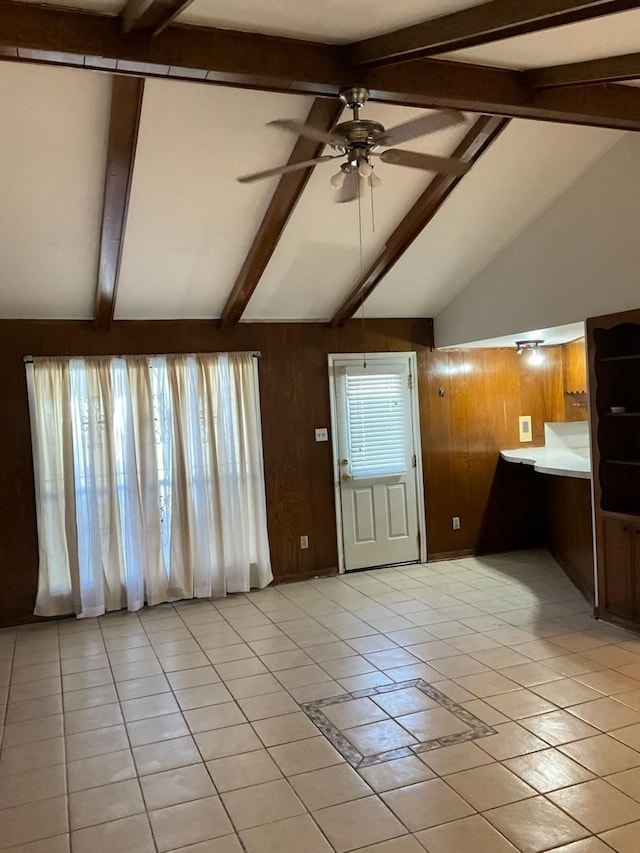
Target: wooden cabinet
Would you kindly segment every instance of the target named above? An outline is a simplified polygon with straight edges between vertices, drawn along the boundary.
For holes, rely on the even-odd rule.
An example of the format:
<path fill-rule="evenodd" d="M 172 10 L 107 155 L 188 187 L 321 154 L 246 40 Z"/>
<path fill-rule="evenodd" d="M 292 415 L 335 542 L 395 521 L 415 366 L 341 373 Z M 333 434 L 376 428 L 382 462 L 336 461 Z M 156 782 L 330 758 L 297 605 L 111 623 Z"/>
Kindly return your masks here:
<path fill-rule="evenodd" d="M 613 517 L 604 516 L 602 520 L 603 560 L 602 560 L 604 595 L 601 606 L 611 614 L 628 619 L 635 619 L 638 614 L 638 595 L 640 591 L 638 580 L 640 573 L 640 524 L 636 525 L 630 521 Z"/>
<path fill-rule="evenodd" d="M 587 320 L 594 504 L 599 600 L 599 615 L 640 629 L 640 310 Z"/>

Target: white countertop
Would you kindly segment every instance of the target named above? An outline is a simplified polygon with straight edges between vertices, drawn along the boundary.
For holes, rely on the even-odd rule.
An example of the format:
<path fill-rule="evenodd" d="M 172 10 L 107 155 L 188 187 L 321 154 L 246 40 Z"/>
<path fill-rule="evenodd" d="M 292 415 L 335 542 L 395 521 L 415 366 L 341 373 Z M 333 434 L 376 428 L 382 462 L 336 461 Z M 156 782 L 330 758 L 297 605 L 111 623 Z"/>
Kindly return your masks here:
<path fill-rule="evenodd" d="M 568 449 L 540 447 L 533 447 L 525 449 L 521 448 L 501 451 L 502 458 L 509 462 L 533 466 L 536 472 L 559 476 L 565 476 L 586 479 L 591 479 L 591 466 L 589 457 Z"/>

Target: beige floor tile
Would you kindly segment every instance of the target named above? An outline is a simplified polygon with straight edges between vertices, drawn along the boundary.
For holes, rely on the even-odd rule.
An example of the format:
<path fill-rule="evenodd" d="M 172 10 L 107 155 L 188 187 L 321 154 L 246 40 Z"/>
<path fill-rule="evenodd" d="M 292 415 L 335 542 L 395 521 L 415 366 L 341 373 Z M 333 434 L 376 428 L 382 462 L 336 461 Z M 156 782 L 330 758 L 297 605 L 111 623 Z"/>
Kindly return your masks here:
<path fill-rule="evenodd" d="M 62 692 L 61 680 L 59 676 L 37 680 L 15 685 L 12 681 L 9 693 L 9 703 L 17 703 L 29 700 L 41 698 L 52 695 L 59 694 Z"/>
<path fill-rule="evenodd" d="M 606 781 L 640 803 L 640 766 L 632 769 L 624 771 L 607 776 Z"/>
<path fill-rule="evenodd" d="M 489 823 L 479 815 L 473 815 L 439 826 L 419 832 L 417 838 L 429 853 L 461 853 L 465 851 L 476 853 L 517 853 L 516 848 L 508 841 Z"/>
<path fill-rule="evenodd" d="M 193 668 L 168 672 L 166 678 L 172 689 L 177 690 L 217 683 L 221 680 L 212 666 L 204 666 Z"/>
<path fill-rule="evenodd" d="M 640 750 L 640 724 L 636 724 L 634 725 L 611 731 L 609 736 L 614 738 L 637 750 Z"/>
<path fill-rule="evenodd" d="M 568 678 L 560 678 L 559 680 L 532 686 L 532 691 L 547 700 L 560 707 L 565 708 L 569 706 L 601 698 L 601 695 L 595 690 L 576 680 Z"/>
<path fill-rule="evenodd" d="M 346 764 L 342 764 L 291 777 L 289 781 L 294 790 L 307 808 L 312 811 L 371 795 L 373 791 L 352 768 Z"/>
<path fill-rule="evenodd" d="M 309 685 L 290 689 L 289 693 L 299 705 L 309 702 L 325 698 L 333 698 L 345 695 L 345 688 L 340 684 L 332 680 L 328 680 L 317 684 Z"/>
<path fill-rule="evenodd" d="M 121 706 L 122 712 L 125 722 L 134 722 L 139 720 L 143 720 L 168 714 L 178 713 L 180 709 L 172 693 L 162 693 L 160 694 L 121 701 Z"/>
<path fill-rule="evenodd" d="M 218 791 L 223 793 L 247 786 L 280 779 L 282 775 L 278 767 L 266 750 L 256 750 L 256 751 L 244 753 L 207 762 L 207 766 Z"/>
<path fill-rule="evenodd" d="M 269 752 L 284 774 L 288 776 L 341 763 L 344 759 L 324 736 L 307 739 L 304 743 L 296 742 L 271 748 Z"/>
<path fill-rule="evenodd" d="M 194 737 L 202 756 L 206 760 L 211 760 L 254 750 L 262 749 L 263 745 L 249 724 L 239 725 L 195 734 Z"/>
<path fill-rule="evenodd" d="M 69 791 L 73 792 L 135 778 L 136 772 L 131 751 L 128 749 L 68 762 L 67 768 Z"/>
<path fill-rule="evenodd" d="M 296 712 L 299 710 L 299 706 L 286 691 L 280 691 L 275 693 L 271 693 L 259 696 L 240 699 L 238 703 L 247 719 L 254 721 Z"/>
<path fill-rule="evenodd" d="M 245 658 L 233 661 L 216 664 L 215 667 L 219 675 L 225 682 L 231 680 L 264 674 L 268 672 L 267 667 L 256 657 L 254 656 L 249 658 Z"/>
<path fill-rule="evenodd" d="M 120 700 L 134 699 L 154 695 L 161 693 L 169 692 L 171 688 L 168 681 L 164 675 L 154 675 L 128 681 L 119 682 L 116 686 L 118 696 Z"/>
<path fill-rule="evenodd" d="M 256 653 L 251 647 L 245 643 L 239 643 L 231 645 L 209 650 L 206 655 L 213 664 L 224 663 L 239 660 L 246 658 L 254 658 Z M 290 644 L 289 648 L 295 648 L 295 644 Z"/>
<path fill-rule="evenodd" d="M 438 707 L 431 710 L 425 711 L 398 717 L 396 721 L 414 736 L 418 742 L 422 742 L 463 732 L 469 732 L 469 727 L 451 712 L 442 707 Z"/>
<path fill-rule="evenodd" d="M 633 821 L 640 821 L 640 805 L 606 782 L 600 779 L 591 781 L 550 793 L 548 797 L 561 808 L 594 833 L 599 833 Z"/>
<path fill-rule="evenodd" d="M 486 702 L 512 720 L 516 720 L 541 714 L 552 712 L 556 709 L 554 705 L 527 689 L 520 689 L 510 692 L 486 698 Z"/>
<path fill-rule="evenodd" d="M 154 659 L 150 659 L 135 662 L 113 665 L 112 670 L 114 680 L 117 682 L 128 680 L 137 679 L 148 676 L 162 674 L 162 668 L 159 662 Z"/>
<path fill-rule="evenodd" d="M 314 818 L 337 853 L 346 853 L 356 848 L 377 843 L 406 834 L 406 829 L 377 796 L 370 797 L 330 807 L 314 813 Z"/>
<path fill-rule="evenodd" d="M 575 676 L 575 680 L 604 694 L 613 694 L 620 693 L 624 691 L 634 691 L 638 689 L 638 680 L 615 670 L 599 669 Z"/>
<path fill-rule="evenodd" d="M 507 717 L 481 699 L 475 699 L 470 701 L 465 701 L 461 703 L 463 707 L 472 713 L 485 723 L 491 726 L 495 726 L 510 721 Z"/>
<path fill-rule="evenodd" d="M 66 675 L 63 675 L 62 680 L 63 692 L 72 691 L 105 684 L 113 683 L 113 678 L 111 670 L 108 666 L 99 669 L 90 671 Z"/>
<path fill-rule="evenodd" d="M 387 719 L 389 715 L 370 698 L 360 698 L 325 706 L 321 709 L 324 714 L 337 728 L 341 730 Z M 381 694 L 387 696 L 394 694 Z"/>
<path fill-rule="evenodd" d="M 6 853 L 70 853 L 70 838 L 68 834 L 65 834 L 41 840 L 8 848 L 3 848 Z"/>
<path fill-rule="evenodd" d="M 104 853 L 109 850 L 120 853 L 154 853 L 155 847 L 147 816 L 142 814 L 74 831 L 72 835 L 73 853 Z"/>
<path fill-rule="evenodd" d="M 485 812 L 484 816 L 522 853 L 539 853 L 586 837 L 589 833 L 578 823 L 546 799 L 542 796 L 525 800 Z"/>
<path fill-rule="evenodd" d="M 276 692 L 282 692 L 282 684 L 271 674 L 258 675 L 241 678 L 226 682 L 226 686 L 236 700 Z"/>
<path fill-rule="evenodd" d="M 63 693 L 63 708 L 66 713 L 76 710 L 80 710 L 103 705 L 118 702 L 118 696 L 114 684 L 107 684 L 99 686 L 87 688 L 76 691 Z"/>
<path fill-rule="evenodd" d="M 414 836 L 405 835 L 400 837 L 358 849 L 358 853 L 424 853 L 424 847 L 418 842 Z"/>
<path fill-rule="evenodd" d="M 67 735 L 75 733 L 108 727 L 124 722 L 119 703 L 114 703 L 98 707 L 85 709 L 65 713 L 64 718 L 65 731 Z"/>
<path fill-rule="evenodd" d="M 372 697 L 373 701 L 391 716 L 397 716 L 410 714 L 439 707 L 437 702 L 429 697 L 420 690 L 413 687 L 380 694 Z"/>
<path fill-rule="evenodd" d="M 549 853 L 610 853 L 612 848 L 596 837 L 592 836 L 591 837 L 552 849 Z"/>
<path fill-rule="evenodd" d="M 134 747 L 169 739 L 186 736 L 190 733 L 187 725 L 182 714 L 176 713 L 130 723 L 126 726 L 131 745 Z"/>
<path fill-rule="evenodd" d="M 403 758 L 383 762 L 359 769 L 357 773 L 377 792 L 383 792 L 410 785 L 433 778 L 434 774 L 423 761 L 413 755 Z"/>
<path fill-rule="evenodd" d="M 382 794 L 382 798 L 408 829 L 413 832 L 470 815 L 475 810 L 467 803 L 445 782 L 439 779 L 433 779 Z"/>
<path fill-rule="evenodd" d="M 553 712 L 535 716 L 521 720 L 519 724 L 551 745 L 556 746 L 598 735 L 600 730 L 591 726 L 564 710 L 560 710 Z"/>
<path fill-rule="evenodd" d="M 243 849 L 237 836 L 234 834 L 190 845 L 187 847 L 181 847 L 171 852 L 173 853 L 244 853 Z"/>
<path fill-rule="evenodd" d="M 52 766 L 5 776 L 0 776 L 0 810 L 26 804 L 51 797 L 60 796 L 66 794 L 66 784 L 65 765 L 57 764 Z"/>
<path fill-rule="evenodd" d="M 32 743 L 36 741 L 49 739 L 63 735 L 63 715 L 52 715 L 22 722 L 16 722 L 5 727 L 2 743 L 5 747 L 18 746 Z"/>
<path fill-rule="evenodd" d="M 417 740 L 403 728 L 392 720 L 387 720 L 345 730 L 344 735 L 359 751 L 364 756 L 372 755 L 396 749 L 405 746 L 416 744 Z"/>
<path fill-rule="evenodd" d="M 162 670 L 167 673 L 189 669 L 201 668 L 208 665 L 209 661 L 204 652 L 199 651 L 182 654 L 178 654 L 166 657 L 162 657 L 161 662 Z"/>
<path fill-rule="evenodd" d="M 319 735 L 319 731 L 306 714 L 300 712 L 277 717 L 273 717 L 254 722 L 252 726 L 266 747 L 276 746 L 281 744 L 310 738 Z"/>
<path fill-rule="evenodd" d="M 184 712 L 184 717 L 192 733 L 212 730 L 246 723 L 246 717 L 235 702 L 229 702 L 216 705 L 211 705 L 190 710 Z"/>
<path fill-rule="evenodd" d="M 297 649 L 292 650 L 282 651 L 262 655 L 260 659 L 269 671 L 279 671 L 312 664 L 313 660 L 307 653 Z"/>
<path fill-rule="evenodd" d="M 69 810 L 71 829 L 74 830 L 144 812 L 144 805 L 137 780 L 128 780 L 74 792 L 69 795 Z"/>
<path fill-rule="evenodd" d="M 289 784 L 284 779 L 280 779 L 227 792 L 221 795 L 223 802 L 234 824 L 239 831 L 305 813 L 303 805 Z"/>
<path fill-rule="evenodd" d="M 50 766 L 64 762 L 65 755 L 64 738 L 58 737 L 50 739 L 3 749 L 0 755 L 0 776 L 28 771 Z"/>
<path fill-rule="evenodd" d="M 242 831 L 241 835 L 247 853 L 285 853 L 285 851 L 298 851 L 306 853 L 331 853 L 331 848 L 310 816 L 293 817 Z"/>
<path fill-rule="evenodd" d="M 493 669 L 500 669 L 520 665 L 525 665 L 531 663 L 529 658 L 504 646 L 497 647 L 472 653 L 474 658 Z"/>
<path fill-rule="evenodd" d="M 608 697 L 573 706 L 569 710 L 569 712 L 591 725 L 604 731 L 608 731 L 640 723 L 640 712 Z"/>
<path fill-rule="evenodd" d="M 593 737 L 563 745 L 559 747 L 562 752 L 580 763 L 598 775 L 602 776 L 626 770 L 640 765 L 640 753 L 611 737 L 607 735 L 602 734 Z"/>
<path fill-rule="evenodd" d="M 544 793 L 590 780 L 594 778 L 591 772 L 556 749 L 551 748 L 511 759 L 505 761 L 505 766 L 538 791 Z"/>
<path fill-rule="evenodd" d="M 497 763 L 467 770 L 447 776 L 446 782 L 472 806 L 478 811 L 482 811 L 517 801 L 528 797 L 535 796 L 536 791 L 508 769 Z"/>
<path fill-rule="evenodd" d="M 62 699 L 62 694 L 54 694 L 56 695 L 47 696 L 34 699 L 11 703 L 7 706 L 5 723 L 10 724 L 48 716 L 61 714 L 63 710 Z"/>
<path fill-rule="evenodd" d="M 458 684 L 478 698 L 485 698 L 494 696 L 514 690 L 521 690 L 520 685 L 497 672 L 490 672 L 476 674 L 455 679 Z"/>
<path fill-rule="evenodd" d="M 511 758 L 545 748 L 547 744 L 517 723 L 511 722 L 495 726 L 497 734 L 477 739 L 474 743 L 498 761 Z"/>
<path fill-rule="evenodd" d="M 202 707 L 230 702 L 233 698 L 223 683 L 214 683 L 177 690 L 175 694 L 178 703 L 182 710 L 189 710 Z"/>
<path fill-rule="evenodd" d="M 617 853 L 637 853 L 639 848 L 640 830 L 640 822 L 636 822 L 605 832 L 601 834 L 602 841 Z"/>
<path fill-rule="evenodd" d="M 233 828 L 222 806 L 219 797 L 209 797 L 153 811 L 149 815 L 158 849 L 161 853 L 180 847 L 187 846 L 232 833 Z"/>
<path fill-rule="evenodd" d="M 133 748 L 133 755 L 139 776 L 176 768 L 200 762 L 202 758 L 192 737 L 186 736 L 148 744 Z"/>
<path fill-rule="evenodd" d="M 129 747 L 128 737 L 124 725 L 116 726 L 69 735 L 65 738 L 66 744 L 66 761 L 73 761 L 97 755 L 102 755 L 111 752 L 120 751 Z"/>
<path fill-rule="evenodd" d="M 68 832 L 67 797 L 59 796 L 31 803 L 4 809 L 0 813 L 0 846 L 5 847 L 21 845 L 51 836 L 59 835 Z"/>
<path fill-rule="evenodd" d="M 191 765 L 154 774 L 143 777 L 140 782 L 147 809 L 154 810 L 201 798 L 214 796 L 216 792 L 208 772 L 203 763 Z"/>
<path fill-rule="evenodd" d="M 541 663 L 533 662 L 533 663 L 528 662 L 501 669 L 501 674 L 526 688 L 552 682 L 561 678 L 560 674 Z"/>

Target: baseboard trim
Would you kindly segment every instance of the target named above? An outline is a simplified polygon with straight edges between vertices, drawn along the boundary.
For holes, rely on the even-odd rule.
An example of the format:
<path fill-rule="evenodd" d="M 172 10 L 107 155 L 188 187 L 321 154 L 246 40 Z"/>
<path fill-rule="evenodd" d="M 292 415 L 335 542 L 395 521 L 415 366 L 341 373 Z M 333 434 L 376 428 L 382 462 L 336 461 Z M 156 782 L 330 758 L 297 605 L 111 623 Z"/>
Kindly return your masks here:
<path fill-rule="evenodd" d="M 448 560 L 465 557 L 474 556 L 477 554 L 476 549 L 462 549 L 460 550 L 443 552 L 431 553 L 427 553 L 427 562 L 432 562 Z"/>
<path fill-rule="evenodd" d="M 272 586 L 276 586 L 282 584 L 286 584 L 298 581 L 304 581 L 335 576 L 339 574 L 337 566 L 329 568 L 278 576 L 274 576 Z"/>

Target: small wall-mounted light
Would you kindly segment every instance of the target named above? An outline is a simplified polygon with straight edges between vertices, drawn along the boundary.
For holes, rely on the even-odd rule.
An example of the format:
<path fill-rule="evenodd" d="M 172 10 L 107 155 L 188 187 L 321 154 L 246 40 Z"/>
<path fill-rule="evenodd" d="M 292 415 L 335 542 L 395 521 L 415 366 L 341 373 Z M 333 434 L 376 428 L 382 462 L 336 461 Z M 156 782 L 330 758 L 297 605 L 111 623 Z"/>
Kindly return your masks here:
<path fill-rule="evenodd" d="M 544 357 L 541 349 L 540 348 L 544 341 L 542 340 L 522 340 L 515 343 L 517 353 L 521 355 L 525 352 L 529 352 L 529 363 L 536 366 L 541 365 L 544 361 Z"/>

